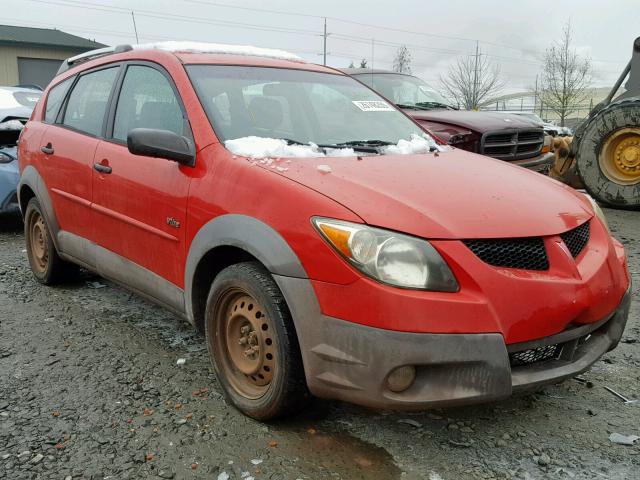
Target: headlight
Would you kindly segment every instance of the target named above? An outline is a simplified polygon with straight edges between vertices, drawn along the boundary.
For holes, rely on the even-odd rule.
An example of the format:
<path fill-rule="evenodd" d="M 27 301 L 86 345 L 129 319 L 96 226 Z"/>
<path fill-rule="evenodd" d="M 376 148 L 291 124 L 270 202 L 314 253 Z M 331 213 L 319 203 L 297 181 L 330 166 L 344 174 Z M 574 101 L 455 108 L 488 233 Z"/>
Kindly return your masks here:
<path fill-rule="evenodd" d="M 600 207 L 595 200 L 590 195 L 586 194 L 584 194 L 590 202 L 592 205 L 595 214 L 600 220 L 605 227 L 608 233 L 611 234 L 610 229 L 604 213 Z"/>
<path fill-rule="evenodd" d="M 360 271 L 382 283 L 403 288 L 448 292 L 455 292 L 459 290 L 458 284 L 449 267 L 434 247 L 427 241 L 409 236 L 364 225 L 336 220 L 316 217 L 312 219 L 315 227 L 334 249 Z"/>
<path fill-rule="evenodd" d="M 13 157 L 3 152 L 0 152 L 0 164 L 4 164 L 11 163 L 14 159 Z"/>

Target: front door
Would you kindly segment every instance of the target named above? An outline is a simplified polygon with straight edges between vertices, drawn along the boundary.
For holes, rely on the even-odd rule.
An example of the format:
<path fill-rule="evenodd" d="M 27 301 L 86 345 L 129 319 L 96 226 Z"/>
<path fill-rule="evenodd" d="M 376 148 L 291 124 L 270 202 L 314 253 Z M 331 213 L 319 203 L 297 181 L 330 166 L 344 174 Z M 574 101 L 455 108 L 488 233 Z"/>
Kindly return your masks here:
<path fill-rule="evenodd" d="M 180 288 L 183 286 L 182 270 L 185 254 L 185 218 L 191 168 L 164 159 L 132 155 L 126 145 L 128 131 L 134 128 L 146 128 L 168 130 L 188 137 L 192 136 L 181 101 L 168 74 L 153 64 L 128 64 L 126 69 L 113 115 L 113 125 L 105 140 L 99 143 L 94 157 L 93 186 L 93 219 L 94 237 L 97 244 L 118 257 L 110 256 L 104 260 L 105 264 L 101 271 L 115 275 L 129 276 L 124 280 L 130 284 L 135 283 L 135 277 L 148 284 L 155 280 L 146 272 L 152 272 Z M 115 261 L 120 262 L 120 272 L 111 272 Z M 153 285 L 144 285 L 141 290 L 153 289 Z"/>

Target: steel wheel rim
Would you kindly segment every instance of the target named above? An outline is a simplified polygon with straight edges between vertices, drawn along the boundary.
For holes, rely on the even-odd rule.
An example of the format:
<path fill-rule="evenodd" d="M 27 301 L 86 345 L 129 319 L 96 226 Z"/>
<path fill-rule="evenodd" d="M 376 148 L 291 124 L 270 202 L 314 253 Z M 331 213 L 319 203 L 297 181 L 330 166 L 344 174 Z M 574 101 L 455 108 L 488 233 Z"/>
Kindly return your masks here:
<path fill-rule="evenodd" d="M 249 399 L 257 399 L 263 396 L 268 390 L 278 365 L 273 325 L 263 306 L 253 297 L 241 289 L 233 289 L 226 292 L 221 296 L 216 313 L 215 357 L 223 374 L 234 389 L 241 395 Z"/>
<path fill-rule="evenodd" d="M 610 180 L 621 185 L 634 185 L 640 183 L 640 128 L 624 128 L 613 133 L 604 143 L 601 154 L 599 157 L 599 165 L 604 175 Z"/>
<path fill-rule="evenodd" d="M 41 214 L 35 212 L 31 215 L 29 227 L 30 236 L 29 240 L 29 244 L 31 256 L 35 270 L 39 273 L 44 273 L 47 269 L 49 258 L 48 244 L 47 240 L 48 234 L 44 220 Z"/>

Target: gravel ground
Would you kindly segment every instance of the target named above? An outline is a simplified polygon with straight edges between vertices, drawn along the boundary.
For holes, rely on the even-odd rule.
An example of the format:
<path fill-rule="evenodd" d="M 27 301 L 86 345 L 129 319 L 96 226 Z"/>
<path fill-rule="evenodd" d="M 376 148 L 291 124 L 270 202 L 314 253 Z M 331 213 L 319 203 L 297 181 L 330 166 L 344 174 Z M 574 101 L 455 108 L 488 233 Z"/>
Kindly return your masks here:
<path fill-rule="evenodd" d="M 572 380 L 531 394 L 480 406 L 436 410 L 415 415 L 373 411 L 341 403 L 316 401 L 305 414 L 289 421 L 264 425 L 246 418 L 224 402 L 210 365 L 203 337 L 173 315 L 98 277 L 86 276 L 73 284 L 48 289 L 34 282 L 29 271 L 19 221 L 0 217 L 0 479 L 27 479 L 179 478 L 236 479 L 439 479 L 520 478 L 640 479 L 640 445 L 622 446 L 608 440 L 611 432 L 640 435 L 640 403 L 626 406 L 602 387 L 609 386 L 633 399 L 640 398 L 640 303 L 637 296 L 640 276 L 640 213 L 607 211 L 613 231 L 626 245 L 636 285 L 631 317 L 621 344 L 583 376 L 589 383 Z M 183 367 L 176 364 L 179 358 L 187 359 Z"/>

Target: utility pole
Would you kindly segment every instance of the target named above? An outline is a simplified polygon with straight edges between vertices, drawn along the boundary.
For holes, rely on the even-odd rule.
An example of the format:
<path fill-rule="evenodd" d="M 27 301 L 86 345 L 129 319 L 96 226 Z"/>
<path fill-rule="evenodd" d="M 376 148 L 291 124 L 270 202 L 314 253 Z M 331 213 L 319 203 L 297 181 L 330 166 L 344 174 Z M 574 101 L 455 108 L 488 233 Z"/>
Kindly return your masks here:
<path fill-rule="evenodd" d="M 134 11 L 131 11 L 131 12 L 133 23 L 134 30 L 136 39 L 136 43 L 139 44 L 139 41 L 137 29 L 135 18 Z"/>
<path fill-rule="evenodd" d="M 325 16 L 324 19 L 324 32 L 323 37 L 324 42 L 323 55 L 323 65 L 326 66 L 327 48 L 327 35 L 328 37 L 327 30 L 327 20 Z"/>
<path fill-rule="evenodd" d="M 472 98 L 473 102 L 472 109 L 477 108 L 478 99 L 477 98 L 477 91 L 478 69 L 479 47 L 479 43 L 477 40 L 476 43 L 475 59 L 474 68 L 473 92 Z"/>
<path fill-rule="evenodd" d="M 373 37 L 371 40 L 371 67 L 369 68 L 373 69 L 374 67 L 374 46 L 375 40 Z"/>
<path fill-rule="evenodd" d="M 538 102 L 538 73 L 536 76 L 535 87 L 534 98 L 534 102 L 533 111 L 535 114 L 537 104 Z"/>

